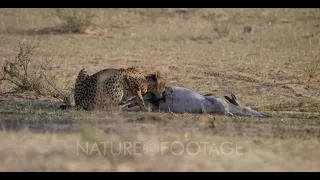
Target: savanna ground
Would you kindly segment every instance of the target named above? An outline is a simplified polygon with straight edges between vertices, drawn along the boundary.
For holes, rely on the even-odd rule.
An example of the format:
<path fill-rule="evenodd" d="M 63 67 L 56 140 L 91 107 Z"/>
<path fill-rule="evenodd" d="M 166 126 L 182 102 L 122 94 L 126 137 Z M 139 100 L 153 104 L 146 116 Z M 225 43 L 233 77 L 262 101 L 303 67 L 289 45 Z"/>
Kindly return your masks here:
<path fill-rule="evenodd" d="M 77 33 L 66 32 L 54 9 L 0 9 L 1 66 L 5 65 L 5 61 L 18 55 L 20 42 L 37 45 L 37 50 L 28 69 L 46 73 L 44 78 L 39 78 L 45 85 L 34 88 L 35 92 L 24 91 L 13 92 L 14 85 L 8 81 L 1 81 L 1 94 L 0 171 L 320 171 L 320 96 L 319 75 L 320 69 L 319 46 L 320 9 L 93 9 L 94 17 L 93 24 Z M 241 103 L 273 116 L 270 118 L 254 118 L 211 115 L 131 112 L 90 112 L 58 109 L 64 99 L 56 92 L 71 92 L 78 72 L 85 66 L 91 74 L 104 68 L 123 68 L 134 66 L 149 72 L 160 70 L 170 86 L 182 86 L 203 93 L 227 94 L 231 92 L 235 93 Z M 161 149 L 159 153 L 153 153 L 157 146 Z"/>

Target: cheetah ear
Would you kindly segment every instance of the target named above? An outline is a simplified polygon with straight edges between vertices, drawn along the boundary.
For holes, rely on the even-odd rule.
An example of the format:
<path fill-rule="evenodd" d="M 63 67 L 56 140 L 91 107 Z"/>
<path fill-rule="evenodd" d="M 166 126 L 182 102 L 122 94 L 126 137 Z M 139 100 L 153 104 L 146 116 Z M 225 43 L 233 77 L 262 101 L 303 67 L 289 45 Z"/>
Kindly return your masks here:
<path fill-rule="evenodd" d="M 160 76 L 160 72 L 158 71 L 156 71 L 154 75 L 155 76 L 155 80 L 158 80 Z"/>
<path fill-rule="evenodd" d="M 153 81 L 157 81 L 159 78 L 159 72 L 154 72 L 156 73 L 152 73 L 147 76 Z"/>

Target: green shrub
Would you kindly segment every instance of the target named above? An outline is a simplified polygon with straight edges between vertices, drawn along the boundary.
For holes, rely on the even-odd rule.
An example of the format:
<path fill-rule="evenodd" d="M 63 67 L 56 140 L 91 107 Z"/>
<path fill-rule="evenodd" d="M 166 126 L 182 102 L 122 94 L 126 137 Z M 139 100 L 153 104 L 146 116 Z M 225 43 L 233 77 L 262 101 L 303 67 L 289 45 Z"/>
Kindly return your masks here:
<path fill-rule="evenodd" d="M 36 68 L 31 71 L 29 67 L 34 61 L 34 56 L 36 52 L 36 46 L 26 43 L 19 43 L 19 53 L 14 57 L 10 57 L 5 59 L 5 63 L 3 67 L 3 78 L 0 80 L 6 80 L 14 84 L 16 86 L 12 89 L 17 92 L 21 93 L 29 91 L 33 92 L 37 92 L 38 94 L 45 95 L 49 95 L 53 97 L 57 98 L 61 100 L 68 105 L 70 105 L 72 100 L 73 94 L 73 90 L 58 88 L 54 80 L 54 76 L 48 74 L 48 68 L 41 66 L 40 68 Z"/>
<path fill-rule="evenodd" d="M 5 59 L 5 63 L 3 71 L 4 71 L 5 80 L 7 80 L 11 82 L 17 86 L 13 89 L 18 92 L 33 91 L 37 91 L 39 92 L 42 88 L 43 84 L 41 83 L 43 78 L 42 74 L 40 74 L 30 73 L 29 67 L 31 63 L 33 57 L 36 51 L 36 46 L 35 46 L 28 44 L 23 43 L 19 43 L 19 51 L 18 55 L 13 58 L 7 58 Z"/>

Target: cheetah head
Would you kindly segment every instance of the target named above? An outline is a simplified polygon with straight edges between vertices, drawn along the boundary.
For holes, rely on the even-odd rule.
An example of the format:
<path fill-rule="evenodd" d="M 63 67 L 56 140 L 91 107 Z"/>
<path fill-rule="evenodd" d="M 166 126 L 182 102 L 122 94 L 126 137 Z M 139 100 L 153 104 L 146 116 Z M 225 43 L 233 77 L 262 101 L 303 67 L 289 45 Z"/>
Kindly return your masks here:
<path fill-rule="evenodd" d="M 166 86 L 166 82 L 164 78 L 160 75 L 160 72 L 156 72 L 151 74 L 150 74 L 146 76 L 146 77 L 148 81 L 148 92 L 153 93 L 157 99 L 162 99 L 165 93 Z"/>

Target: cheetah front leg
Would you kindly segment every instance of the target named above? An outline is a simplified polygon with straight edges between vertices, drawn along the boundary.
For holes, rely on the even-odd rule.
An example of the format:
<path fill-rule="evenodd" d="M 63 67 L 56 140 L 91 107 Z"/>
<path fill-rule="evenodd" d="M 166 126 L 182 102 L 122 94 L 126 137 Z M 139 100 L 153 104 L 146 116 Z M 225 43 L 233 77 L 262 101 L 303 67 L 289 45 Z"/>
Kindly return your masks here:
<path fill-rule="evenodd" d="M 137 92 L 138 98 L 138 102 L 142 111 L 144 111 L 148 112 L 148 110 L 145 105 L 143 96 L 142 95 L 140 88 Z"/>
<path fill-rule="evenodd" d="M 130 79 L 133 78 L 129 76 L 125 76 L 124 78 L 127 84 L 134 94 L 135 91 L 136 96 L 138 96 L 138 98 L 136 100 L 136 101 L 139 105 L 141 110 L 144 111 L 148 111 L 148 110 L 145 105 L 143 95 L 142 97 L 142 92 L 140 87 L 138 86 L 137 85 L 137 84 L 131 82 L 135 82 L 137 80 L 135 79 Z"/>

